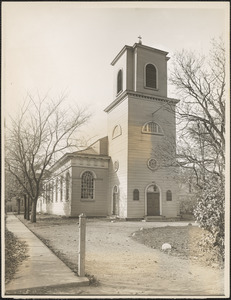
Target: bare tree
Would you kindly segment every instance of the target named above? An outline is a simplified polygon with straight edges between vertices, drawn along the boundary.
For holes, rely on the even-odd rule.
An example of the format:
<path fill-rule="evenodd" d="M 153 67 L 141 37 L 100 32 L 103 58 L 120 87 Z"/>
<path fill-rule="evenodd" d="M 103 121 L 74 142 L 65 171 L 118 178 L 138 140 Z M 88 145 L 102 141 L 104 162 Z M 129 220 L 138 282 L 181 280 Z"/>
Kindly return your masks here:
<path fill-rule="evenodd" d="M 171 82 L 175 87 L 181 100 L 179 104 L 177 113 L 178 129 L 177 155 L 180 166 L 193 169 L 196 180 L 197 187 L 203 188 L 205 181 L 212 175 L 218 176 L 222 181 L 224 180 L 225 160 L 225 48 L 222 40 L 217 41 L 213 39 L 210 53 L 208 57 L 197 55 L 192 52 L 183 50 L 182 52 L 175 55 L 175 60 L 174 67 L 171 78 Z"/>
<path fill-rule="evenodd" d="M 62 153 L 68 148 L 77 146 L 78 142 L 74 137 L 77 129 L 87 121 L 89 117 L 85 110 L 77 109 L 75 110 L 65 106 L 65 97 L 61 96 L 57 101 L 53 101 L 46 96 L 42 98 L 38 95 L 35 97 L 28 95 L 27 102 L 26 100 L 17 119 L 11 119 L 11 126 L 6 129 L 6 165 L 7 169 L 17 180 L 20 185 L 31 201 L 32 205 L 31 218 L 31 222 L 36 222 L 36 207 L 39 196 L 41 195 L 43 182 L 49 174 L 49 168 Z"/>
<path fill-rule="evenodd" d="M 197 203 L 194 211 L 194 215 L 202 228 L 206 229 L 210 234 L 205 238 L 212 250 L 215 246 L 219 251 L 219 255 L 224 259 L 224 234 L 225 188 L 225 82 L 225 49 L 223 41 L 220 39 L 219 41 L 213 40 L 211 50 L 207 57 L 184 50 L 180 53 L 176 54 L 174 67 L 171 80 L 179 94 L 181 101 L 179 105 L 176 117 L 178 122 L 177 164 L 182 167 L 191 170 L 189 179 L 194 181 L 197 188 Z"/>

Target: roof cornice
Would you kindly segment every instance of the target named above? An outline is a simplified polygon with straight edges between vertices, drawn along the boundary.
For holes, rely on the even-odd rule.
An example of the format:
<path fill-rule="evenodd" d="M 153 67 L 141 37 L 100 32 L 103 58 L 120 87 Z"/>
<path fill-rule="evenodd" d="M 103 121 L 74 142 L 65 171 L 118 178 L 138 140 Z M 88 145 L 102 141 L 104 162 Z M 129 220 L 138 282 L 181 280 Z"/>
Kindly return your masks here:
<path fill-rule="evenodd" d="M 168 52 L 151 47 L 143 45 L 139 43 L 136 43 L 132 46 L 125 45 L 113 60 L 111 63 L 111 64 L 113 67 L 118 60 L 123 54 L 125 51 L 129 49 L 130 50 L 134 51 L 136 49 L 134 48 L 139 48 L 146 49 L 146 50 L 158 52 L 158 53 L 163 54 L 166 56 L 168 55 Z M 166 58 L 169 59 L 169 57 Z"/>
<path fill-rule="evenodd" d="M 112 66 L 115 64 L 122 55 L 127 49 L 133 50 L 133 47 L 126 45 L 125 45 L 117 55 L 111 63 Z"/>
<path fill-rule="evenodd" d="M 110 156 L 104 155 L 87 154 L 81 153 L 67 153 L 64 155 L 56 162 L 50 167 L 49 171 L 51 171 L 51 172 L 60 167 L 61 165 L 74 158 L 89 158 L 105 160 L 110 160 Z"/>
<path fill-rule="evenodd" d="M 134 49 L 137 48 L 142 48 L 150 51 L 154 51 L 165 55 L 165 56 L 168 55 L 168 52 L 155 48 L 148 46 L 138 43 L 135 43 L 132 48 Z"/>

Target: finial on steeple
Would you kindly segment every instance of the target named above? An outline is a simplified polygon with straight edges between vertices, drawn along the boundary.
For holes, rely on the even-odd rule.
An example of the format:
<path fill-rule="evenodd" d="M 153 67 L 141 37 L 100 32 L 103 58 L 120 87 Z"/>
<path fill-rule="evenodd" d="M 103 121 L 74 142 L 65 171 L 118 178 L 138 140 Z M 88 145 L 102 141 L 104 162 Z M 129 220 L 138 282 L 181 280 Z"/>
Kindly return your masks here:
<path fill-rule="evenodd" d="M 142 38 L 139 34 L 138 38 L 139 40 L 139 44 L 142 44 Z"/>

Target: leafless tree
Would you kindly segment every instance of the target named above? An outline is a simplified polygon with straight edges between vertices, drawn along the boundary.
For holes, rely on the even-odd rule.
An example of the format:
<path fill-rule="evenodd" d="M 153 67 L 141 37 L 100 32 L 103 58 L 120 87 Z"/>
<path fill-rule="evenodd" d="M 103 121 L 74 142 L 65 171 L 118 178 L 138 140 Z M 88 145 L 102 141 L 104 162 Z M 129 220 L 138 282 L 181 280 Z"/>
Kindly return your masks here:
<path fill-rule="evenodd" d="M 224 224 L 225 206 L 225 116 L 226 112 L 225 105 L 226 72 L 225 51 L 224 42 L 220 39 L 212 41 L 211 49 L 209 55 L 205 56 L 189 51 L 184 50 L 176 54 L 173 58 L 174 63 L 170 81 L 175 88 L 180 100 L 176 110 L 177 132 L 177 141 L 175 144 L 175 138 L 166 137 L 157 152 L 163 167 L 176 166 L 171 170 L 178 171 L 178 180 L 191 184 L 196 192 L 196 203 L 194 209 L 194 215 L 200 226 L 208 232 L 206 239 L 207 247 L 206 251 L 217 246 L 220 257 L 224 258 L 224 234 L 225 228 Z M 168 109 L 174 112 L 170 105 Z"/>
<path fill-rule="evenodd" d="M 36 207 L 38 198 L 41 195 L 43 182 L 49 174 L 49 168 L 63 151 L 71 147 L 77 147 L 78 141 L 73 137 L 77 130 L 89 119 L 89 114 L 86 113 L 86 110 L 69 108 L 65 104 L 66 97 L 61 96 L 56 102 L 46 96 L 42 98 L 38 95 L 34 96 L 28 95 L 27 99 L 24 104 L 17 118 L 11 120 L 11 124 L 6 131 L 6 168 L 15 178 L 30 199 L 32 204 L 31 218 L 31 222 L 36 222 Z"/>
<path fill-rule="evenodd" d="M 178 132 L 177 151 L 177 161 L 179 165 L 193 170 L 196 184 L 199 188 L 203 188 L 205 182 L 212 175 L 218 176 L 224 182 L 225 160 L 225 48 L 222 39 L 218 40 L 213 40 L 211 50 L 207 57 L 185 50 L 175 55 L 173 71 L 170 79 L 175 88 L 178 93 L 180 101 L 176 115 Z"/>

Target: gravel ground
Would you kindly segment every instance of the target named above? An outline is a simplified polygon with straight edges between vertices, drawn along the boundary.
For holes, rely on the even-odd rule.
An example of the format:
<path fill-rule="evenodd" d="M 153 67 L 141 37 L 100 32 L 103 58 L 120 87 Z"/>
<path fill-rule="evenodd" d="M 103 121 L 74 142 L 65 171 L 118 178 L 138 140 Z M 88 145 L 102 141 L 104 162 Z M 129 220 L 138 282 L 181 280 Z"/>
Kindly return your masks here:
<path fill-rule="evenodd" d="M 37 291 L 33 291 L 35 295 L 41 292 L 45 294 L 90 295 L 172 295 L 221 295 L 224 293 L 223 270 L 218 268 L 213 268 L 205 266 L 189 257 L 180 257 L 164 253 L 159 249 L 152 248 L 151 243 L 147 247 L 140 238 L 147 231 L 153 232 L 152 228 L 165 227 L 169 225 L 179 229 L 186 230 L 188 222 L 138 222 L 115 221 L 95 219 L 87 219 L 86 254 L 86 274 L 93 275 L 96 280 L 92 286 L 75 289 L 71 288 L 65 290 L 61 289 Z M 27 226 L 53 249 L 73 270 L 77 268 L 78 234 L 78 219 L 55 218 L 48 216 L 41 216 L 35 225 L 26 221 Z M 162 235 L 164 228 L 161 228 L 156 237 Z M 177 236 L 184 239 L 186 237 L 178 233 Z M 23 216 L 19 217 L 23 221 Z M 135 237 L 139 242 L 135 241 Z"/>

